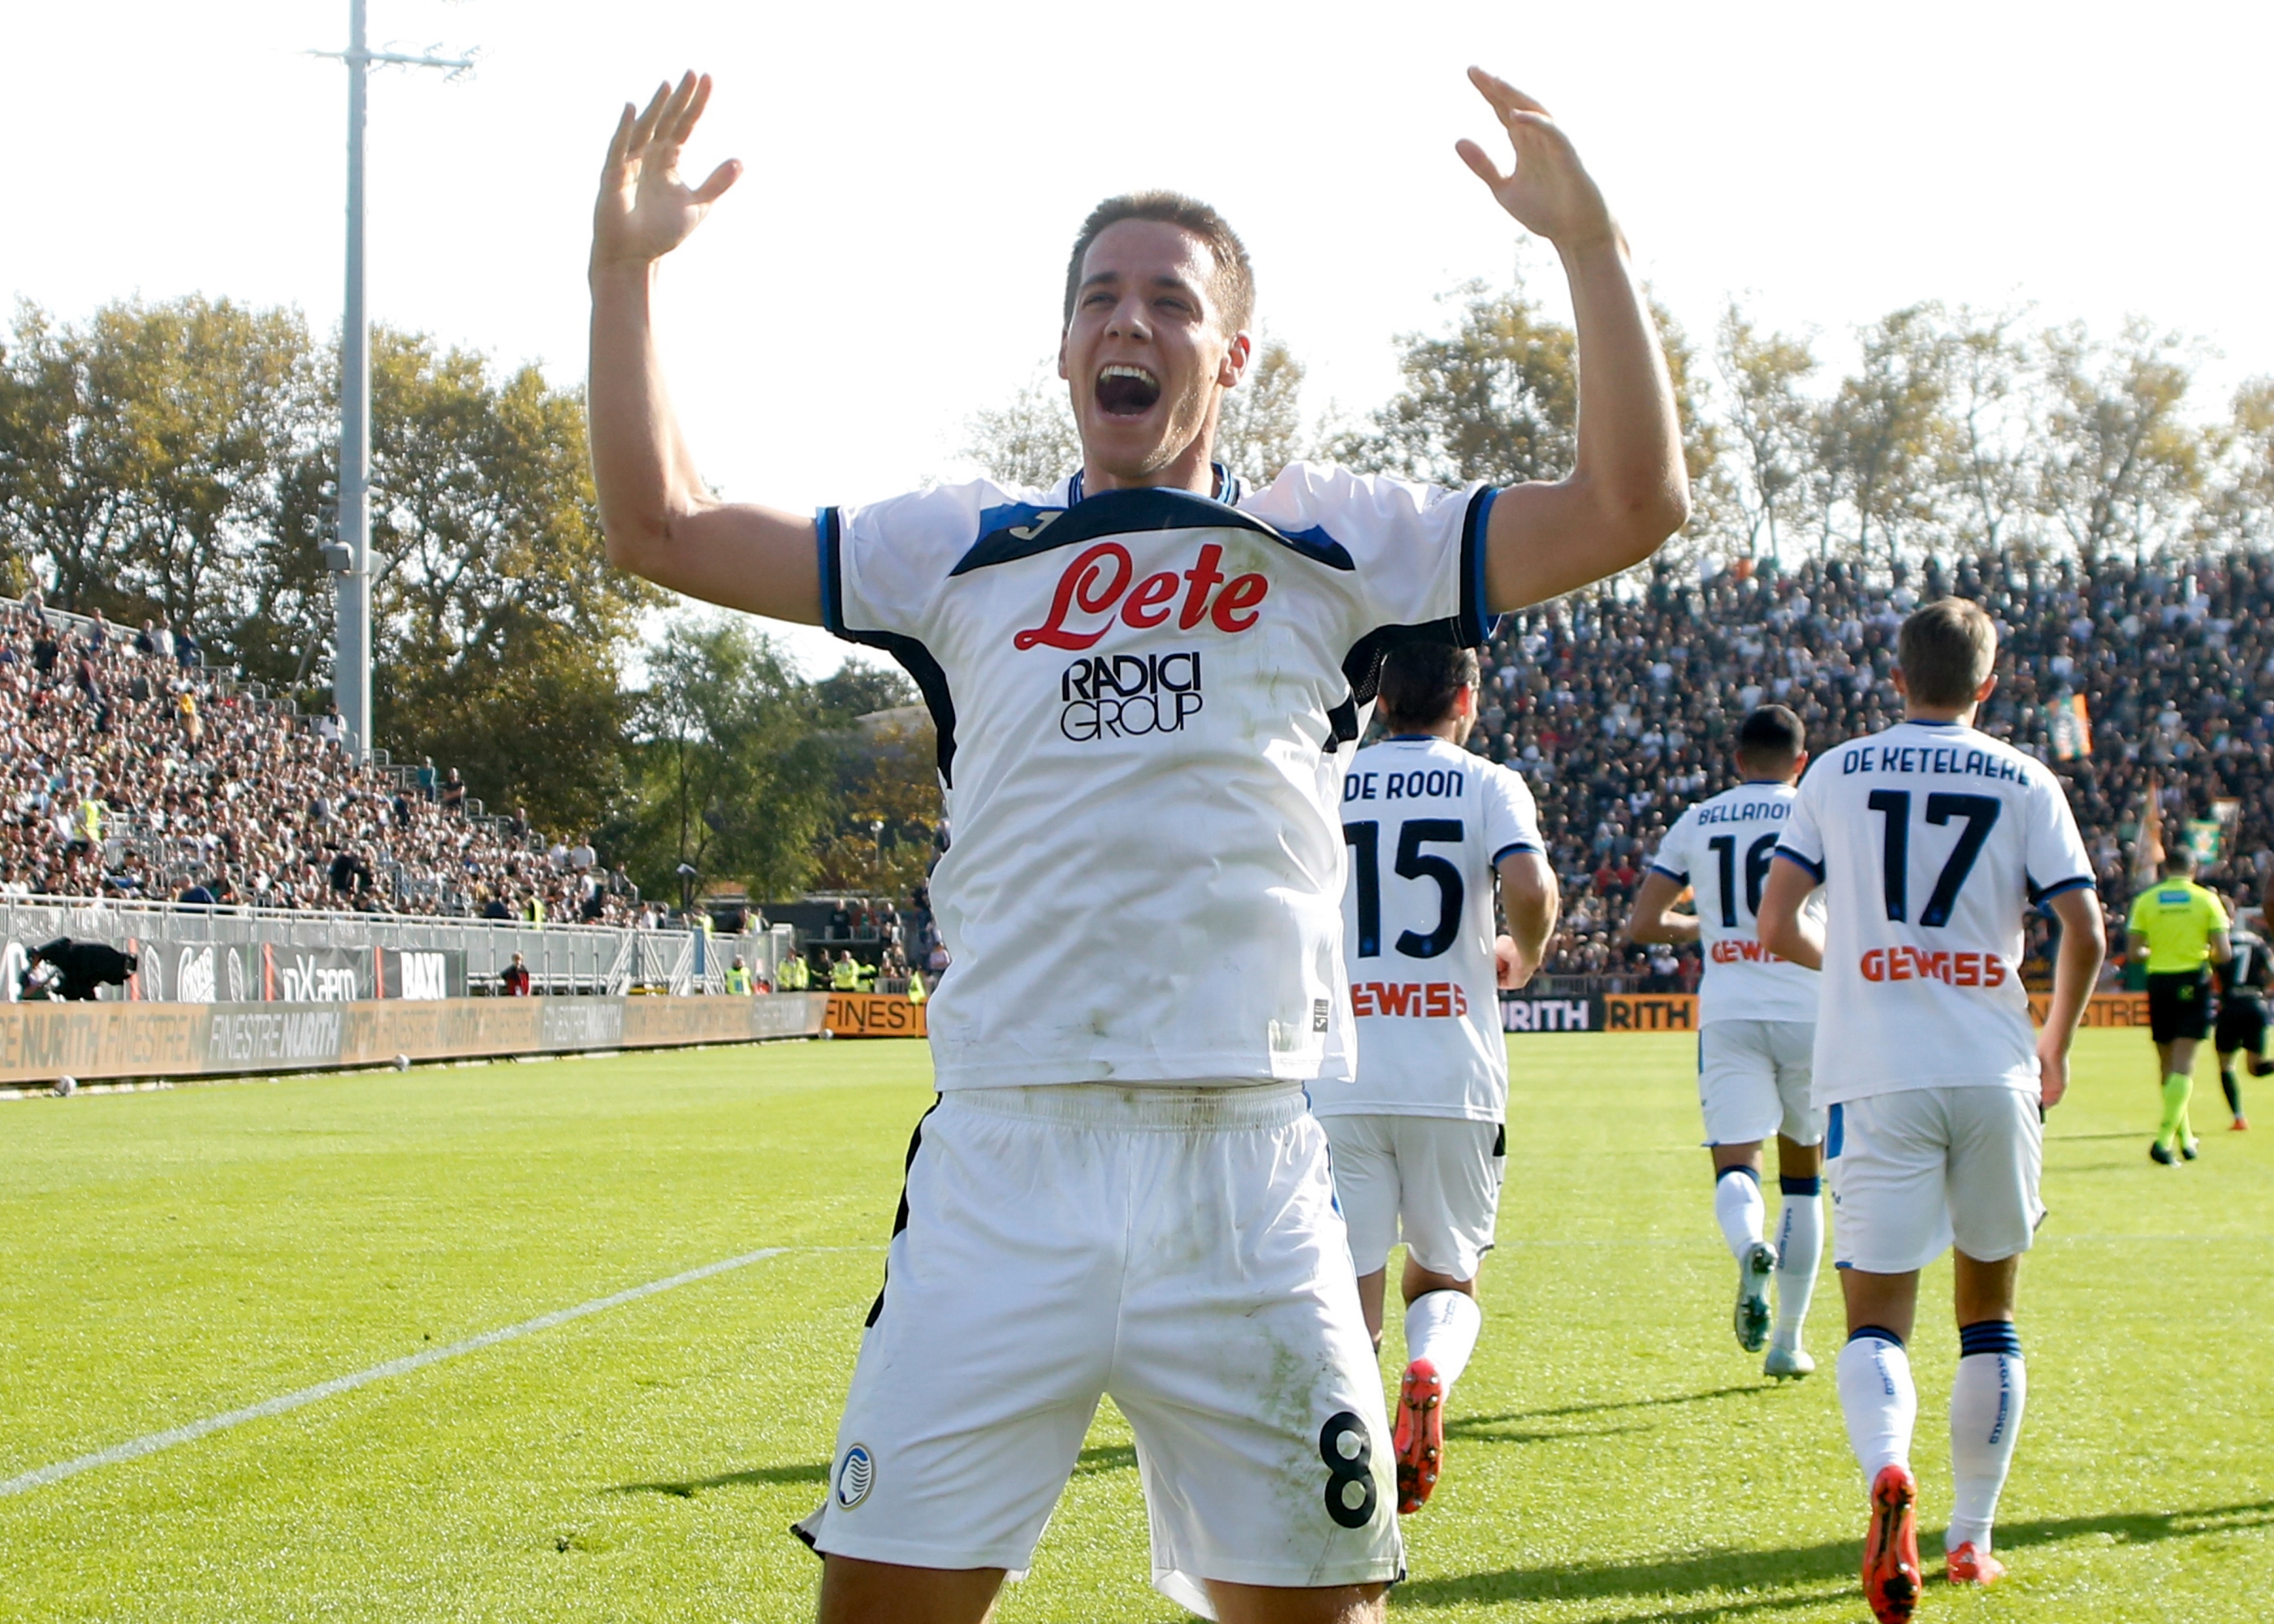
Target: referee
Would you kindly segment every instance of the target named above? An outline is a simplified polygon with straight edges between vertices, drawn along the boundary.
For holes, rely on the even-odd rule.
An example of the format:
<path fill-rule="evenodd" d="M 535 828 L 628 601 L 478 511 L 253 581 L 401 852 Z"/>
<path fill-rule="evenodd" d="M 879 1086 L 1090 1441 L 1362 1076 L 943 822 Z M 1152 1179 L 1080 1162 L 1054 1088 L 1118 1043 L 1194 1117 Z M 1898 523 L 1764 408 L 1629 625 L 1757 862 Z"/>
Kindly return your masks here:
<path fill-rule="evenodd" d="M 2171 1165 L 2177 1158 L 2195 1159 L 2200 1145 L 2190 1131 L 2187 1109 L 2197 1046 L 2209 1034 L 2210 1005 L 2209 963 L 2230 960 L 2229 919 L 2217 895 L 2194 882 L 2195 857 L 2186 848 L 2174 848 L 2162 860 L 2160 883 L 2135 898 L 2127 923 L 2128 951 L 2135 961 L 2144 951 L 2151 1035 L 2157 1052 L 2164 1102 L 2161 1125 L 2149 1154 L 2156 1162 Z"/>

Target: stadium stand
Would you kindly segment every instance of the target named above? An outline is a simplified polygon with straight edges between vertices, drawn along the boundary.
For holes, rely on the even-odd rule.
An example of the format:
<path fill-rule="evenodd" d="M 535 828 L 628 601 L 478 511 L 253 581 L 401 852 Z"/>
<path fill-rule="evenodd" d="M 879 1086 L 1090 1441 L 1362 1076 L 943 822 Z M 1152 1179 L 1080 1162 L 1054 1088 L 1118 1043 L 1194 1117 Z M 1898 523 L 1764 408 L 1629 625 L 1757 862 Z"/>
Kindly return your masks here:
<path fill-rule="evenodd" d="M 1630 579 L 1506 619 L 1487 654 L 1483 716 L 1471 746 L 1520 769 L 1532 784 L 1566 891 L 1566 919 L 1545 973 L 1633 990 L 1694 986 L 1695 960 L 1655 962 L 1617 936 L 1652 849 L 1682 807 L 1732 781 L 1724 733 L 1757 703 L 1788 703 L 1806 724 L 1812 750 L 1884 726 L 1901 710 L 1889 675 L 1900 618 L 1921 599 L 1951 590 L 1983 601 L 2001 625 L 2001 681 L 1981 725 L 2052 763 L 2069 782 L 2112 920 L 2127 903 L 2127 847 L 2154 785 L 2167 830 L 2235 801 L 2225 877 L 2263 883 L 2274 828 L 2274 553 L 2237 552 L 2150 563 L 1963 560 L 1892 588 L 1841 561 Z M 0 771 L 0 894 L 230 901 L 302 909 L 626 924 L 659 922 L 622 876 L 564 867 L 570 848 L 469 801 L 450 773 L 348 761 L 324 723 L 202 664 L 188 641 L 0 600 L 0 726 L 12 745 Z M 900 944 L 870 918 L 809 921 L 811 940 L 881 944 L 922 966 L 936 944 L 921 891 Z M 2054 727 L 2075 695 L 2090 713 L 2090 750 L 2066 760 Z"/>
<path fill-rule="evenodd" d="M 2069 783 L 2112 921 L 2123 918 L 2126 849 L 2154 784 L 2166 829 L 2214 814 L 2216 801 L 2240 802 L 2225 849 L 2255 856 L 2227 876 L 2263 883 L 2274 809 L 2274 554 L 2236 552 L 2150 563 L 1967 560 L 1891 590 L 1837 560 L 1776 573 L 1728 569 L 1688 581 L 1670 572 L 1510 616 L 1489 651 L 1482 718 L 1472 746 L 1524 771 L 1537 793 L 1567 893 L 1566 924 L 1546 968 L 1550 976 L 1616 975 L 1631 990 L 1651 974 L 1642 950 L 1622 946 L 1616 936 L 1652 849 L 1682 807 L 1733 782 L 1724 735 L 1757 703 L 1784 703 L 1803 717 L 1813 750 L 1880 727 L 1901 713 L 1889 673 L 1901 615 L 1922 599 L 1951 591 L 1982 601 L 2001 627 L 2000 683 L 1980 725 L 2053 763 Z M 2074 694 L 2090 710 L 2090 753 L 2066 761 L 2054 739 L 2055 716 Z"/>
<path fill-rule="evenodd" d="M 0 767 L 0 894 L 245 904 L 265 907 L 621 925 L 657 922 L 624 877 L 597 867 L 582 871 L 519 820 L 489 817 L 451 774 L 391 765 L 383 751 L 359 765 L 338 748 L 335 727 L 203 663 L 194 643 L 153 624 L 135 633 L 104 620 L 50 611 L 34 600 L 0 603 L 0 733 L 10 744 Z"/>

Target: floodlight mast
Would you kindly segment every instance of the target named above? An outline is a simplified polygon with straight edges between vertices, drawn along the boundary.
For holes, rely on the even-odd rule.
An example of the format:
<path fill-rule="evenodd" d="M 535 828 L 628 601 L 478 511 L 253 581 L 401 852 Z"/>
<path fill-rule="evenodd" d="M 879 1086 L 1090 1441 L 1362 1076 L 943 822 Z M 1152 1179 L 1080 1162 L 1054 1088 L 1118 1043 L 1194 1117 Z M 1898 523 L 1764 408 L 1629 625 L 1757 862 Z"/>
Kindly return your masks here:
<path fill-rule="evenodd" d="M 350 0 L 350 40 L 347 51 L 312 53 L 343 61 L 349 70 L 346 269 L 340 387 L 341 419 L 336 542 L 323 551 L 335 586 L 335 700 L 342 718 L 343 741 L 358 761 L 370 756 L 372 673 L 369 556 L 370 353 L 365 280 L 365 155 L 368 71 L 374 64 L 447 69 L 453 79 L 473 68 L 473 59 L 370 51 L 366 41 L 366 0 Z"/>

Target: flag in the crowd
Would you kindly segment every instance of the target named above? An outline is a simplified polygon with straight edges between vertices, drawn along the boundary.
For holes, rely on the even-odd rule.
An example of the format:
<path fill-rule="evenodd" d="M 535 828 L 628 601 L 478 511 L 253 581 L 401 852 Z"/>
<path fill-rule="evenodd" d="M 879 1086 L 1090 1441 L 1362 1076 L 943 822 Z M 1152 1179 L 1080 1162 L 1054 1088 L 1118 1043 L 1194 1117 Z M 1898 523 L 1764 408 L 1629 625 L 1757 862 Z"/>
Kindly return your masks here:
<path fill-rule="evenodd" d="M 2195 856 L 2199 867 L 2209 868 L 2219 861 L 2225 831 L 2218 821 L 2210 818 L 2187 821 L 2184 826 L 2183 844 Z"/>
<path fill-rule="evenodd" d="M 2145 805 L 2134 845 L 2134 883 L 2142 889 L 2152 883 L 2158 875 L 2165 854 L 2162 834 L 2161 792 L 2159 780 L 2151 774 L 2147 789 Z"/>
<path fill-rule="evenodd" d="M 2083 695 L 2073 693 L 2054 701 L 2047 716 L 2054 759 L 2066 762 L 2090 756 L 2092 749 L 2090 714 Z"/>

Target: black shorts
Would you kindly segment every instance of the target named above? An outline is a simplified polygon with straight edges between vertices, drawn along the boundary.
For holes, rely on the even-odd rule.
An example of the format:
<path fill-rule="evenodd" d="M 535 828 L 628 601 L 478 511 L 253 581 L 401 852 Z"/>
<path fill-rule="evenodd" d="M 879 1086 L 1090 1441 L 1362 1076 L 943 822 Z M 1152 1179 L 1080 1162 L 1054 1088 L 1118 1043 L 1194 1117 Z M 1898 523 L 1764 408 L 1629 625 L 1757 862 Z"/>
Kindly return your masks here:
<path fill-rule="evenodd" d="M 2263 1053 L 2268 1016 L 2263 1004 L 2258 997 L 2230 994 L 2221 996 L 2216 1027 L 2216 1049 L 2222 1054 L 2240 1050 L 2255 1054 Z"/>
<path fill-rule="evenodd" d="M 2184 1040 L 2200 1041 L 2208 1035 L 2210 1028 L 2210 985 L 2207 972 L 2197 970 L 2173 974 L 2150 974 L 2146 977 L 2151 1037 L 2157 1045 Z"/>

